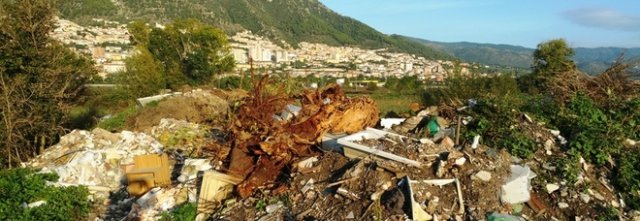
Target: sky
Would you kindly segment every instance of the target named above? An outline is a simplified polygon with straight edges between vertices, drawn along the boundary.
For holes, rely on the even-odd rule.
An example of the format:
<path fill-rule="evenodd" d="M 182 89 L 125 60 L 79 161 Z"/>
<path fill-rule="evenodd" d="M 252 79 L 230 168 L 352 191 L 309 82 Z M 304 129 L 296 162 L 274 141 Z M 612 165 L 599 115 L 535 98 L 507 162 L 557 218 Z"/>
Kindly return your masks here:
<path fill-rule="evenodd" d="M 475 0 L 319 0 L 329 8 L 342 15 L 356 19 L 386 34 L 398 34 L 430 40 L 446 42 L 458 42 L 462 41 L 482 43 L 507 44 L 535 48 L 538 43 L 557 38 L 564 38 L 573 47 L 640 47 L 640 0 Z"/>

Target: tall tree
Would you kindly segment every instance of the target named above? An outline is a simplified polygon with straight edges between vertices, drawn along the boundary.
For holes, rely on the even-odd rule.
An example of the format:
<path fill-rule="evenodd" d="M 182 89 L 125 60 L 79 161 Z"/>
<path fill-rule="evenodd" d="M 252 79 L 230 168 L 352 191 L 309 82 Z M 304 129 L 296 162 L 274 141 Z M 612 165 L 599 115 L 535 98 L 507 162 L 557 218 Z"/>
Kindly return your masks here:
<path fill-rule="evenodd" d="M 534 52 L 533 73 L 538 76 L 543 77 L 548 77 L 558 73 L 575 70 L 576 66 L 572 59 L 571 59 L 575 54 L 572 48 L 570 48 L 564 39 L 555 39 L 538 44 L 537 48 Z"/>
<path fill-rule="evenodd" d="M 163 28 L 151 28 L 141 22 L 135 22 L 129 25 L 129 29 L 134 43 L 142 50 L 146 50 L 162 65 L 163 79 L 167 88 L 175 89 L 185 84 L 197 85 L 209 82 L 214 75 L 226 72 L 231 71 L 235 63 L 230 53 L 226 34 L 220 29 L 207 25 L 195 20 L 177 20 Z M 129 65 L 134 65 L 134 63 L 130 63 L 127 68 L 137 68 Z"/>
<path fill-rule="evenodd" d="M 84 83 L 96 73 L 91 61 L 71 51 L 49 36 L 55 26 L 54 18 L 56 14 L 52 0 L 5 0 L 0 5 L 0 148 L 0 166 L 10 166 L 34 156 L 44 147 L 53 143 L 64 130 L 63 126 L 68 119 L 67 111 L 71 103 L 78 98 Z"/>
<path fill-rule="evenodd" d="M 539 44 L 533 54 L 534 59 L 532 68 L 533 70 L 532 74 L 530 74 L 523 76 L 518 79 L 518 83 L 521 90 L 534 94 L 537 94 L 547 90 L 549 82 L 553 77 L 561 73 L 577 70 L 576 66 L 572 59 L 574 53 L 573 49 L 568 46 L 567 42 L 563 39 L 554 39 Z"/>

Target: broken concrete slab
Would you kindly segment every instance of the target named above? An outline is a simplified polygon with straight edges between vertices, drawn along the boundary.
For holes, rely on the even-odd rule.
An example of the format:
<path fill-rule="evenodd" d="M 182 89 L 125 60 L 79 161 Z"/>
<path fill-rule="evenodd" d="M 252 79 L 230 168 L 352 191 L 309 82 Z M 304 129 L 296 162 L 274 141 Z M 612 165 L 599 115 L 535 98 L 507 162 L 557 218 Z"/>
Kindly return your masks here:
<path fill-rule="evenodd" d="M 503 203 L 513 204 L 522 203 L 528 201 L 530 198 L 529 189 L 530 191 L 530 179 L 535 176 L 528 166 L 511 165 L 511 176 L 502 187 L 501 198 Z"/>
<path fill-rule="evenodd" d="M 490 172 L 483 170 L 480 171 L 472 175 L 471 179 L 478 180 L 486 182 L 490 181 L 492 177 Z"/>

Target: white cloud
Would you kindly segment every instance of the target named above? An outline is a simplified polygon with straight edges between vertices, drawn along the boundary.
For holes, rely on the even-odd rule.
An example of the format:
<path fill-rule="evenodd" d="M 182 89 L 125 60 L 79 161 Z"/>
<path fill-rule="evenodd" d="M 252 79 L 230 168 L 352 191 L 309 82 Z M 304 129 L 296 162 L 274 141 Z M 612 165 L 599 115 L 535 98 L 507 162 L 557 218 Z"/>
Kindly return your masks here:
<path fill-rule="evenodd" d="M 605 29 L 626 31 L 635 32 L 640 32 L 640 16 L 624 14 L 624 13 L 607 8 L 580 8 L 563 12 L 564 17 L 573 22 L 580 25 Z"/>

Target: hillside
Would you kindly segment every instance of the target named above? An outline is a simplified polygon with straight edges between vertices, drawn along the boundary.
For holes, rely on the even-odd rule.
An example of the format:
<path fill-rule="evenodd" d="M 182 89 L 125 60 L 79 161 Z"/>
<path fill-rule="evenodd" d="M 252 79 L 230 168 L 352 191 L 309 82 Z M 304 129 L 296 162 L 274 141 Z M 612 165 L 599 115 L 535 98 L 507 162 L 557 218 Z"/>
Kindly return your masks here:
<path fill-rule="evenodd" d="M 294 46 L 303 41 L 339 46 L 346 45 L 367 48 L 388 48 L 393 51 L 407 52 L 433 59 L 451 58 L 447 54 L 433 49 L 419 43 L 396 36 L 383 34 L 361 22 L 345 16 L 339 15 L 316 0 L 79 0 L 61 0 L 58 5 L 63 17 L 82 24 L 86 24 L 96 17 L 125 22 L 139 19 L 151 22 L 166 23 L 175 19 L 194 18 L 221 27 L 230 34 L 245 29 L 269 38 L 279 43 L 285 42 Z"/>
<path fill-rule="evenodd" d="M 525 68 L 530 67 L 533 59 L 532 55 L 535 49 L 518 46 L 501 44 L 490 44 L 463 42 L 447 43 L 402 36 L 404 38 L 419 42 L 427 46 L 440 50 L 465 61 L 474 62 L 490 65 L 508 66 L 512 67 Z M 640 65 L 640 48 L 621 48 L 613 47 L 585 48 L 580 47 L 574 48 L 575 52 L 574 60 L 579 69 L 592 75 L 600 73 L 608 68 L 620 55 L 624 53 L 625 60 L 635 65 Z"/>

